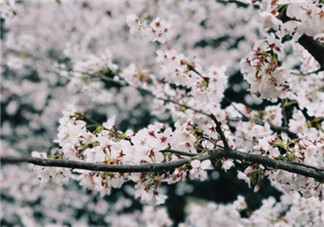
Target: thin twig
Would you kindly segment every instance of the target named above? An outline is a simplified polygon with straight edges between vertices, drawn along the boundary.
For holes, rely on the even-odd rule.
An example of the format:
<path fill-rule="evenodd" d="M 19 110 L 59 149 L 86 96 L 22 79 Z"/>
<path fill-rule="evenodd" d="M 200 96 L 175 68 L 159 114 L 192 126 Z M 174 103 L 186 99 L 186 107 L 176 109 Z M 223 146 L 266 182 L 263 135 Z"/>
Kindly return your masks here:
<path fill-rule="evenodd" d="M 193 157 L 198 155 L 200 155 L 196 153 L 192 153 L 181 151 L 170 149 L 167 149 L 159 151 L 163 153 L 167 152 L 165 153 L 170 153 L 184 156 Z"/>
<path fill-rule="evenodd" d="M 233 108 L 244 118 L 242 119 L 249 120 L 251 119 L 244 114 L 234 105 L 230 99 L 224 96 L 224 99 L 228 102 L 229 102 L 232 107 L 233 105 Z"/>
<path fill-rule="evenodd" d="M 209 136 L 205 135 L 201 137 L 203 140 L 206 140 L 210 142 L 216 147 L 223 149 L 225 148 L 221 146 L 216 143 L 214 143 L 216 142 L 212 140 L 214 139 L 207 137 Z"/>
<path fill-rule="evenodd" d="M 322 71 L 324 70 L 320 68 L 318 69 L 317 70 L 305 73 L 299 72 L 290 72 L 290 74 L 297 75 L 307 76 L 313 74 L 317 74 Z"/>
<path fill-rule="evenodd" d="M 216 125 L 216 130 L 220 136 L 222 141 L 224 145 L 225 150 L 227 151 L 231 150 L 230 146 L 229 145 L 225 135 L 221 127 L 221 122 L 219 122 L 215 116 L 216 115 L 211 114 L 209 115 L 212 120 L 213 120 Z"/>
<path fill-rule="evenodd" d="M 243 118 L 238 118 L 240 119 L 227 119 L 228 121 L 233 122 L 239 122 L 241 121 L 248 122 L 252 120 L 255 124 L 259 125 L 264 126 L 264 122 L 261 121 L 257 119 L 252 118 L 247 120 Z M 271 124 L 269 124 L 271 129 L 276 132 L 282 132 L 291 133 L 288 128 L 289 127 L 285 127 L 275 126 Z"/>
<path fill-rule="evenodd" d="M 188 66 L 189 70 L 194 72 L 203 79 L 203 80 L 208 81 L 208 78 L 203 76 L 200 72 L 197 71 L 193 66 L 189 65 Z"/>
<path fill-rule="evenodd" d="M 283 118 L 284 126 L 285 127 L 289 126 L 288 125 L 288 122 L 286 114 L 285 105 L 284 105 L 286 100 L 282 100 L 281 103 L 281 110 Z"/>

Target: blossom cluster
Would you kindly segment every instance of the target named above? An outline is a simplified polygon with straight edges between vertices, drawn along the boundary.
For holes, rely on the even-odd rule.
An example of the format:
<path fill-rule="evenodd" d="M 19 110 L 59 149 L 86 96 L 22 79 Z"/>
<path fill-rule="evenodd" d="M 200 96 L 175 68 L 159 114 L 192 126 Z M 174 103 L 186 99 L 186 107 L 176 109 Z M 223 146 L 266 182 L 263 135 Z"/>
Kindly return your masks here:
<path fill-rule="evenodd" d="M 195 99 L 203 101 L 207 103 L 214 102 L 219 103 L 223 97 L 223 93 L 226 88 L 227 82 L 227 76 L 225 75 L 226 67 L 219 67 L 211 66 L 207 72 L 203 74 L 202 67 L 197 64 L 197 60 L 195 58 L 191 59 L 187 58 L 183 54 L 179 54 L 174 50 L 165 50 L 167 51 L 157 50 L 157 56 L 156 61 L 161 64 L 162 72 L 161 72 L 164 76 L 164 80 L 170 83 L 177 85 L 185 86 L 193 89 L 188 95 L 192 95 Z"/>
<path fill-rule="evenodd" d="M 321 118 L 324 114 L 324 95 L 323 90 L 324 86 L 324 82 L 321 78 L 324 76 L 324 72 L 320 72 L 317 74 L 310 74 L 306 76 L 302 75 L 294 77 L 290 83 L 292 84 L 291 89 L 301 109 L 306 109 L 309 116 L 317 118 Z M 304 122 L 303 119 L 300 123 Z"/>
<path fill-rule="evenodd" d="M 218 165 L 226 171 L 236 167 L 245 169 L 237 172 L 237 178 L 243 180 L 256 191 L 260 188 L 262 179 L 266 178 L 285 195 L 278 204 L 272 199 L 266 200 L 259 211 L 252 212 L 248 219 L 240 217 L 240 212 L 246 210 L 246 203 L 241 197 L 231 205 L 190 205 L 188 216 L 181 226 L 206 226 L 210 223 L 222 225 L 249 226 L 261 225 L 268 226 L 312 225 L 318 227 L 323 220 L 318 211 L 323 210 L 323 184 L 315 179 L 253 163 L 225 158 L 210 160 L 202 158 L 211 151 L 228 149 L 310 167 L 315 170 L 324 168 L 324 120 L 324 72 L 319 70 L 319 64 L 297 41 L 304 34 L 319 42 L 323 42 L 323 7 L 320 1 L 262 0 L 258 12 L 256 7 L 223 1 L 126 1 L 107 4 L 75 0 L 46 2 L 28 1 L 4 1 L 0 3 L 5 32 L 1 38 L 4 62 L 0 67 L 2 75 L 1 106 L 5 106 L 1 139 L 6 145 L 4 153 L 11 154 L 13 148 L 23 154 L 38 158 L 75 160 L 90 164 L 98 163 L 118 166 L 165 165 L 180 162 L 185 164 L 169 171 L 160 172 L 128 173 L 75 170 L 53 167 L 34 167 L 36 171 L 44 189 L 44 195 L 37 189 L 37 182 L 14 167 L 7 167 L 0 184 L 9 199 L 6 204 L 9 208 L 4 215 L 6 223 L 13 223 L 19 219 L 22 225 L 36 226 L 37 212 L 43 208 L 43 220 L 49 222 L 56 220 L 57 225 L 65 225 L 71 210 L 60 218 L 70 202 L 74 210 L 89 206 L 92 212 L 100 215 L 104 223 L 113 226 L 124 226 L 128 222 L 143 226 L 171 226 L 172 222 L 164 208 L 144 206 L 143 211 L 125 214 L 118 207 L 130 208 L 131 201 L 123 199 L 108 203 L 103 198 L 115 189 L 123 188 L 131 198 L 140 198 L 143 203 L 157 205 L 164 203 L 167 196 L 166 184 L 179 183 L 188 180 L 208 180 L 208 171 Z M 97 204 L 89 202 L 92 198 L 79 189 L 77 196 L 67 192 L 74 182 L 71 178 L 86 188 L 102 195 Z M 26 198 L 32 205 L 40 198 L 41 204 L 35 211 L 24 206 L 15 214 L 15 207 L 10 201 L 13 197 L 22 207 Z M 54 183 L 60 186 L 58 201 L 52 199 Z M 90 224 L 84 218 L 70 224 L 80 226 Z M 245 81 L 234 83 L 240 70 Z M 63 109 L 63 115 L 56 136 L 57 122 Z M 258 107 L 255 96 L 260 95 Z M 252 95 L 247 93 L 249 83 Z M 108 210 L 112 215 L 103 217 Z M 58 210 L 54 214 L 47 210 Z M 75 108 L 69 109 L 71 102 Z"/>
<path fill-rule="evenodd" d="M 306 35 L 312 37 L 320 42 L 323 42 L 323 34 L 324 12 L 320 2 L 316 1 L 262 1 L 260 14 L 262 22 L 265 28 L 276 30 L 265 40 L 260 41 L 254 46 L 253 51 L 248 54 L 245 58 L 241 60 L 241 71 L 250 85 L 252 94 L 259 94 L 264 98 L 270 99 L 292 97 L 290 90 L 291 72 L 285 66 L 281 65 L 285 50 L 288 44 L 294 47 L 302 35 Z M 319 69 L 318 63 L 312 60 L 313 58 L 309 55 L 308 68 Z M 310 70 L 306 68 L 306 72 L 310 72 Z"/>
<path fill-rule="evenodd" d="M 147 164 L 166 163 L 182 159 L 181 156 L 172 153 L 166 153 L 170 150 L 177 150 L 187 152 L 191 154 L 197 154 L 197 135 L 192 131 L 190 126 L 180 126 L 173 130 L 165 125 L 160 123 L 153 124 L 135 133 L 129 129 L 126 133 L 119 132 L 114 123 L 114 117 L 101 125 L 97 125 L 95 130 L 91 132 L 87 127 L 87 123 L 83 120 L 84 116 L 78 113 L 66 111 L 60 121 L 57 143 L 61 146 L 62 158 L 70 160 L 80 160 L 90 163 L 101 163 L 117 165 L 136 165 Z M 119 188 L 127 181 L 132 181 L 136 183 L 135 188 L 135 196 L 140 198 L 147 203 L 154 203 L 159 204 L 164 202 L 165 197 L 157 187 L 162 181 L 174 182 L 182 180 L 188 170 L 190 178 L 205 180 L 207 177 L 206 169 L 212 169 L 211 161 L 207 160 L 202 162 L 195 160 L 187 167 L 182 167 L 169 176 L 168 174 L 140 173 L 134 173 L 130 174 L 124 173 L 94 172 L 81 170 L 76 172 L 82 174 L 78 177 L 80 184 L 88 188 L 101 193 L 102 195 L 109 194 L 112 188 Z M 45 179 L 51 178 L 52 172 L 49 170 L 45 172 L 44 168 L 37 167 L 38 174 Z M 65 179 L 68 179 L 69 174 L 64 173 Z M 38 157 L 44 155 L 38 153 Z"/>
<path fill-rule="evenodd" d="M 323 215 L 317 210 L 322 210 L 324 205 L 323 201 L 320 201 L 313 197 L 308 199 L 303 198 L 297 193 L 293 195 L 285 195 L 281 197 L 281 201 L 276 203 L 275 199 L 271 197 L 263 201 L 263 203 L 260 209 L 250 214 L 248 218 L 241 217 L 240 212 L 245 210 L 248 208 L 246 203 L 243 198 L 239 196 L 237 200 L 233 204 L 227 205 L 220 205 L 210 202 L 203 204 L 190 203 L 189 205 L 187 221 L 179 225 L 182 227 L 191 226 L 210 226 L 209 223 L 213 223 L 213 225 L 226 226 L 285 226 L 320 226 L 323 222 Z"/>
<path fill-rule="evenodd" d="M 2 197 L 1 205 L 7 209 L 1 214 L 2 220 L 6 220 L 2 224 L 12 225 L 18 223 L 24 226 L 44 226 L 48 227 L 55 226 L 74 225 L 84 227 L 89 226 L 88 216 L 96 217 L 102 221 L 98 225 L 107 225 L 115 227 L 122 226 L 126 226 L 130 224 L 140 226 L 140 225 L 151 226 L 171 226 L 172 222 L 165 207 L 160 207 L 144 206 L 142 210 L 137 209 L 124 214 L 120 213 L 132 206 L 132 201 L 128 198 L 122 197 L 118 198 L 103 198 L 98 195 L 85 193 L 84 189 L 79 187 L 73 181 L 69 181 L 69 191 L 65 189 L 68 185 L 64 185 L 49 183 L 39 184 L 39 181 L 29 167 L 23 168 L 19 170 L 15 169 L 15 166 L 2 166 L 2 176 L 6 180 L 2 182 L 0 187 L 1 192 L 15 199 L 15 204 Z M 127 195 L 134 196 L 133 192 L 129 190 Z M 44 213 L 44 217 L 38 218 L 41 213 Z M 75 218 L 75 212 L 80 213 Z M 33 204 L 37 204 L 36 208 Z"/>
<path fill-rule="evenodd" d="M 323 155 L 323 143 L 324 135 L 322 131 L 323 126 L 318 124 L 316 128 L 310 126 L 311 122 L 307 122 L 301 111 L 294 110 L 292 117 L 289 121 L 289 131 L 296 134 L 298 137 L 292 138 L 284 132 L 276 135 L 271 128 L 277 127 L 282 125 L 282 114 L 280 106 L 268 106 L 262 114 L 255 111 L 246 111 L 245 107 L 241 105 L 235 104 L 237 110 L 232 108 L 228 108 L 230 118 L 235 119 L 233 112 L 239 111 L 255 121 L 247 122 L 237 122 L 233 121 L 231 125 L 237 128 L 234 138 L 236 143 L 237 149 L 247 152 L 266 156 L 276 160 L 284 160 L 301 163 L 319 168 L 324 168 Z M 323 185 L 319 182 L 311 178 L 306 177 L 280 170 L 267 170 L 261 165 L 251 165 L 245 169 L 244 173 L 239 171 L 238 177 L 246 181 L 249 185 L 254 184 L 257 191 L 258 189 L 258 179 L 268 176 L 273 185 L 286 192 L 298 191 L 306 197 L 313 196 L 320 196 L 323 192 Z M 263 126 L 256 123 L 261 119 L 266 122 Z"/>
<path fill-rule="evenodd" d="M 313 150 L 319 151 L 310 153 L 306 160 L 302 136 L 296 140 L 289 138 L 287 134 L 275 135 L 271 127 L 281 127 L 283 117 L 279 106 L 268 106 L 262 115 L 257 111 L 247 112 L 244 106 L 235 107 L 229 106 L 224 112 L 220 105 L 227 82 L 225 74 L 225 67 L 217 68 L 212 66 L 206 74 L 195 58 L 191 60 L 173 50 L 162 51 L 157 50 L 157 62 L 162 64 L 162 80 L 158 80 L 156 76 L 145 70 L 140 70 L 133 63 L 124 70 L 119 68 L 120 74 L 116 71 L 118 67 L 111 63 L 111 56 L 105 59 L 106 65 L 101 65 L 93 71 L 88 70 L 90 75 L 105 70 L 112 70 L 116 77 L 110 79 L 118 81 L 124 80 L 128 85 L 138 89 L 145 89 L 153 94 L 154 98 L 168 101 L 168 98 L 180 99 L 179 103 L 171 101 L 167 106 L 162 102 L 171 112 L 172 117 L 175 122 L 175 131 L 163 124 L 158 123 L 150 125 L 136 133 L 130 130 L 125 133 L 119 132 L 114 126 L 113 119 L 91 131 L 87 130 L 87 124 L 82 117 L 74 112 L 66 112 L 64 117 L 60 120 L 61 125 L 59 129 L 58 140 L 65 158 L 73 160 L 80 159 L 91 163 L 95 162 L 119 165 L 150 164 L 171 162 L 183 157 L 172 154 L 166 155 L 161 151 L 169 149 L 198 154 L 200 152 L 211 150 L 218 146 L 224 148 L 224 142 L 216 130 L 216 126 L 206 113 L 212 113 L 219 121 L 224 121 L 228 118 L 234 120 L 241 115 L 257 121 L 238 122 L 231 124 L 236 128 L 234 132 L 224 125 L 222 129 L 230 148 L 261 155 L 277 160 L 282 159 L 308 164 L 320 158 L 320 152 L 323 134 L 320 130 L 313 130 L 318 137 L 315 141 Z M 109 193 L 112 188 L 120 188 L 124 182 L 130 180 L 136 183 L 136 196 L 147 202 L 163 203 L 164 197 L 156 188 L 163 181 L 173 183 L 184 179 L 188 172 L 191 179 L 199 178 L 205 180 L 207 175 L 204 171 L 211 168 L 211 162 L 194 160 L 190 168 L 182 167 L 176 170 L 173 175 L 140 174 L 96 173 L 81 171 L 83 177 L 79 177 L 81 184 L 102 194 Z M 247 71 L 247 81 L 251 83 L 258 83 L 251 87 L 252 92 L 261 92 L 262 96 L 267 98 L 286 97 L 287 84 L 286 77 L 278 72 L 285 72 L 277 65 L 283 54 L 280 50 L 280 44 L 273 34 L 264 45 L 261 41 L 251 56 L 243 61 L 243 72 Z M 320 195 L 322 190 L 320 183 L 308 178 L 276 170 L 267 170 L 261 165 L 252 165 L 247 167 L 244 173 L 240 172 L 238 177 L 258 189 L 260 179 L 267 175 L 282 191 L 298 190 L 303 192 L 305 196 Z M 231 160 L 221 160 L 224 170 L 231 168 L 236 164 Z M 249 78 L 248 67 L 252 67 L 255 74 L 253 78 Z M 237 108 L 244 108 L 236 116 Z M 323 164 L 319 162 L 317 167 L 321 168 Z M 190 91 L 185 91 L 181 86 L 186 87 Z M 300 184 L 289 183 L 298 181 Z M 285 152 L 279 151 L 283 148 Z"/>
<path fill-rule="evenodd" d="M 171 26 L 167 21 L 163 20 L 162 21 L 159 17 L 155 18 L 148 26 L 146 20 L 143 21 L 135 15 L 129 15 L 127 18 L 127 23 L 130 27 L 130 32 L 133 34 L 137 32 L 141 33 L 153 42 L 158 41 L 156 42 L 165 43 L 170 37 L 170 32 L 169 30 Z"/>
<path fill-rule="evenodd" d="M 314 0 L 312 1 L 306 1 L 302 0 L 298 1 L 290 0 L 276 1 L 272 1 L 262 1 L 262 12 L 261 14 L 264 19 L 264 25 L 268 27 L 272 27 L 276 29 L 291 33 L 296 33 L 296 37 L 299 37 L 304 34 L 314 37 L 316 39 L 322 39 L 324 34 L 323 31 L 324 16 L 324 12 L 321 1 Z M 286 22 L 281 20 L 283 16 L 284 10 L 288 18 Z"/>
<path fill-rule="evenodd" d="M 275 39 L 275 35 L 271 35 L 266 41 L 261 41 L 255 45 L 252 52 L 250 52 L 246 58 L 242 59 L 241 64 L 241 71 L 244 75 L 247 82 L 251 84 L 251 93 L 256 94 L 260 94 L 262 97 L 270 99 L 276 98 L 278 97 L 283 98 L 287 97 L 287 91 L 289 87 L 287 81 L 288 75 L 284 67 L 280 67 L 279 62 L 281 59 L 282 52 L 281 48 L 282 48 L 280 41 Z"/>
<path fill-rule="evenodd" d="M 0 18 L 4 18 L 5 19 L 10 20 L 10 18 L 12 18 L 17 14 L 15 4 L 15 0 L 2 0 L 0 3 Z"/>

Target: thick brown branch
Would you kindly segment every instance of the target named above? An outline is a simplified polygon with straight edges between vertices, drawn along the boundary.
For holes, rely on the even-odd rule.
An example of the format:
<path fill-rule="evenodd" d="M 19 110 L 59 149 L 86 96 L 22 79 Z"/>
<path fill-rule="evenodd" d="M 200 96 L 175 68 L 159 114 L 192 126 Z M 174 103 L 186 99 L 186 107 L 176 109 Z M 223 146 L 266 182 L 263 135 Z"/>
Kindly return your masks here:
<path fill-rule="evenodd" d="M 119 172 L 123 173 L 130 172 L 161 172 L 175 169 L 187 163 L 191 159 L 184 159 L 177 161 L 166 163 L 149 164 L 135 165 L 115 165 L 95 163 L 90 163 L 79 161 L 68 160 L 56 159 L 45 159 L 29 157 L 24 158 L 6 157 L 1 157 L 1 164 L 12 164 L 25 163 L 29 163 L 40 166 L 55 167 L 60 167 L 76 169 L 81 169 L 95 171 Z"/>
<path fill-rule="evenodd" d="M 230 150 L 216 149 L 197 156 L 167 163 L 148 164 L 136 165 L 114 165 L 94 163 L 88 163 L 79 161 L 75 161 L 54 159 L 25 158 L 3 157 L 1 159 L 1 163 L 6 164 L 31 163 L 36 165 L 54 167 L 60 167 L 82 169 L 96 171 L 119 172 L 160 172 L 171 171 L 186 164 L 195 159 L 203 161 L 208 159 L 213 160 L 224 158 L 243 161 L 251 163 L 261 164 L 267 167 L 273 168 L 274 170 L 279 169 L 305 176 L 313 178 L 321 182 L 324 182 L 324 169 L 320 169 L 315 167 L 304 165 L 300 165 L 299 163 L 295 163 L 271 159 L 264 156 L 242 152 L 234 150 Z"/>
<path fill-rule="evenodd" d="M 274 169 L 279 169 L 298 174 L 308 177 L 312 177 L 321 182 L 324 182 L 324 169 L 321 169 L 310 166 L 304 165 L 300 165 L 290 162 L 278 160 L 275 160 L 264 156 L 242 152 L 232 150 L 228 151 L 216 150 L 217 151 L 212 151 L 210 154 L 210 158 L 212 159 L 221 157 L 244 161 L 252 163 L 262 164 L 263 166 L 270 167 Z"/>
<path fill-rule="evenodd" d="M 320 65 L 320 70 L 324 70 L 324 45 L 318 41 L 314 40 L 313 38 L 308 36 L 304 34 L 298 39 L 298 43 L 304 47 L 314 58 Z"/>
<path fill-rule="evenodd" d="M 324 44 L 323 44 L 319 41 L 315 40 L 311 37 L 306 35 L 307 34 L 303 34 L 298 40 L 298 43 L 306 49 L 314 58 L 320 65 L 320 67 L 319 71 L 320 71 L 324 70 Z M 291 18 L 286 15 L 286 12 L 287 8 L 283 8 L 283 10 L 281 18 L 282 22 L 284 23 L 291 20 L 293 19 Z"/>

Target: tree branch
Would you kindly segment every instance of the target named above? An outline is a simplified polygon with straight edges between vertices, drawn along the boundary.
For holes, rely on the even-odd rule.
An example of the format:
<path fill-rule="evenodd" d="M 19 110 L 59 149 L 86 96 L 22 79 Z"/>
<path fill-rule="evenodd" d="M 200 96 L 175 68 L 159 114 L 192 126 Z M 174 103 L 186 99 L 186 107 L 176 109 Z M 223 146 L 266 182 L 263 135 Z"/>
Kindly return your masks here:
<path fill-rule="evenodd" d="M 185 152 L 183 151 L 179 151 L 171 149 L 164 149 L 166 150 L 162 150 L 159 152 L 166 153 L 170 153 L 184 156 L 193 157 L 198 155 L 194 153 Z"/>
<path fill-rule="evenodd" d="M 209 158 L 214 159 L 215 155 L 217 159 L 220 155 L 224 158 L 229 158 L 231 159 L 244 161 L 253 163 L 262 164 L 263 166 L 270 167 L 275 169 L 279 169 L 287 171 L 293 173 L 299 174 L 307 177 L 311 177 L 321 182 L 324 182 L 324 169 L 322 169 L 310 166 L 305 165 L 301 165 L 294 163 L 285 161 L 277 160 L 272 159 L 261 155 L 247 153 L 238 151 L 231 150 L 229 151 L 217 151 L 214 155 L 213 150 L 211 153 Z"/>
<path fill-rule="evenodd" d="M 315 60 L 319 63 L 320 67 L 319 71 L 323 71 L 324 69 L 324 44 L 323 44 L 319 41 L 313 39 L 313 37 L 308 36 L 305 34 L 303 34 L 298 40 L 297 42 L 302 46 L 313 56 Z M 292 18 L 288 17 L 286 13 L 287 8 L 283 8 L 283 10 L 281 20 L 284 23 L 288 21 L 292 20 Z"/>
<path fill-rule="evenodd" d="M 318 70 L 324 70 L 324 45 L 318 41 L 314 40 L 313 38 L 308 36 L 304 34 L 298 39 L 298 43 L 304 47 L 314 58 L 320 65 L 320 69 Z"/>
<path fill-rule="evenodd" d="M 3 164 L 8 164 L 31 163 L 35 165 L 53 167 L 59 167 L 81 169 L 95 171 L 120 172 L 126 173 L 127 172 L 159 172 L 172 171 L 177 168 L 189 163 L 191 161 L 196 159 L 201 161 L 209 159 L 210 160 L 215 160 L 225 158 L 259 164 L 268 167 L 273 168 L 276 170 L 281 169 L 293 173 L 316 179 L 320 182 L 324 182 L 324 169 L 322 169 L 298 163 L 276 160 L 260 155 L 247 153 L 229 149 L 231 150 L 215 149 L 217 150 L 211 150 L 203 154 L 200 154 L 194 157 L 182 159 L 183 160 L 174 161 L 166 163 L 145 164 L 139 165 L 115 165 L 95 163 L 89 163 L 78 161 L 55 159 L 44 159 L 29 157 L 24 158 L 6 157 L 1 157 L 0 162 Z"/>
<path fill-rule="evenodd" d="M 208 114 L 202 111 L 170 99 L 158 97 L 148 90 L 139 87 L 133 86 L 123 80 L 124 84 L 121 86 L 131 86 L 155 98 L 168 103 L 172 103 L 187 108 L 210 118 L 216 123 L 216 130 L 220 136 L 224 144 L 224 149 L 219 149 L 210 151 L 201 155 L 197 155 L 193 157 L 167 163 L 146 164 L 138 165 L 112 165 L 96 163 L 87 163 L 79 161 L 75 161 L 52 159 L 26 158 L 20 158 L 4 157 L 1 159 L 1 163 L 20 163 L 25 162 L 43 166 L 50 166 L 82 169 L 96 171 L 121 172 L 157 172 L 170 171 L 190 162 L 190 161 L 195 159 L 202 160 L 206 160 L 208 159 L 213 160 L 225 158 L 244 161 L 259 164 L 276 169 L 281 169 L 293 173 L 299 174 L 307 177 L 311 177 L 321 182 L 324 182 L 324 169 L 320 169 L 302 164 L 271 159 L 267 157 L 259 155 L 241 152 L 233 150 L 229 147 L 228 143 L 221 127 L 221 122 L 219 122 L 213 114 Z M 186 154 L 180 151 L 168 150 L 163 151 L 185 156 Z M 186 155 L 190 157 L 194 155 Z M 116 81 L 120 83 L 122 81 Z"/>
<path fill-rule="evenodd" d="M 245 122 L 249 122 L 251 121 L 258 125 L 263 126 L 264 126 L 264 122 L 263 122 L 258 119 L 253 118 L 249 119 L 243 118 L 237 118 L 235 119 L 226 119 L 230 122 L 238 122 L 242 121 Z M 283 132 L 284 132 L 291 135 L 295 135 L 295 134 L 289 131 L 288 127 L 285 127 L 275 126 L 269 123 L 271 130 L 273 130 L 273 131 L 278 133 Z"/>
<path fill-rule="evenodd" d="M 51 167 L 60 167 L 67 168 L 88 170 L 95 171 L 118 172 L 122 173 L 133 172 L 161 172 L 175 169 L 187 163 L 191 159 L 184 159 L 177 161 L 166 163 L 147 164 L 135 165 L 116 165 L 96 163 L 89 163 L 80 161 L 57 159 L 46 159 L 30 157 L 14 158 L 16 157 L 1 157 L 0 161 L 2 165 L 3 164 L 10 164 L 29 163 L 40 166 Z"/>
<path fill-rule="evenodd" d="M 216 115 L 211 114 L 210 117 L 214 122 L 216 125 L 216 130 L 220 136 L 222 141 L 224 145 L 225 150 L 228 151 L 232 149 L 230 148 L 225 135 L 221 127 L 221 122 L 217 120 L 218 119 L 214 116 Z"/>

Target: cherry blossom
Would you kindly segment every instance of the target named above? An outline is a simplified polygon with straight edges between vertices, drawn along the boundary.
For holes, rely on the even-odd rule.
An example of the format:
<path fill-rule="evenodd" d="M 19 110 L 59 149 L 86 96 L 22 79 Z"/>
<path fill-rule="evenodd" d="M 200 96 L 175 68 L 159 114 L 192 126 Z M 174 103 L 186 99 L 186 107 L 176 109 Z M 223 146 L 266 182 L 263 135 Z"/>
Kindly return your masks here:
<path fill-rule="evenodd" d="M 35 167 L 35 171 L 38 173 L 38 177 L 43 184 L 49 183 L 47 182 L 54 183 L 60 185 L 67 183 L 71 174 L 70 170 L 69 169 L 59 168 L 50 168 L 38 167 L 39 166 Z M 41 153 L 37 152 L 33 152 L 32 155 L 33 157 L 40 158 L 47 158 L 47 154 L 44 152 Z"/>
<path fill-rule="evenodd" d="M 167 21 L 163 20 L 162 21 L 159 17 L 155 18 L 148 26 L 146 20 L 141 21 L 138 17 L 132 14 L 127 16 L 127 23 L 130 28 L 130 33 L 132 34 L 136 33 L 140 33 L 145 36 L 153 42 L 158 41 L 156 42 L 165 43 L 170 37 L 170 28 L 171 26 Z"/>
<path fill-rule="evenodd" d="M 170 207 L 164 207 L 173 197 L 169 195 L 175 187 L 178 195 L 184 196 L 186 217 L 178 226 L 321 226 L 323 203 L 324 106 L 322 49 L 324 17 L 322 1 L 263 0 L 259 1 L 126 1 L 109 3 L 85 1 L 55 1 L 49 2 L 2 0 L 0 4 L 1 30 L 1 46 L 3 51 L 1 102 L 4 111 L 1 124 L 1 157 L 4 161 L 0 187 L 6 209 L 1 216 L 4 225 L 43 226 L 86 226 L 90 225 L 135 226 L 168 226 L 177 225 Z M 255 193 L 261 193 L 265 178 L 269 180 L 271 189 L 280 191 L 281 197 L 264 199 L 259 209 L 249 208 L 249 199 L 241 196 L 227 204 L 219 204 L 194 198 L 196 179 L 206 184 L 232 175 L 229 187 L 244 182 Z M 17 165 L 27 161 L 33 165 Z"/>
<path fill-rule="evenodd" d="M 206 174 L 205 170 L 212 169 L 212 166 L 210 160 L 206 160 L 202 162 L 198 161 L 199 160 L 195 160 L 191 162 L 192 169 L 190 171 L 190 178 L 194 179 L 198 178 L 202 180 L 205 180 L 207 177 L 207 172 Z"/>

